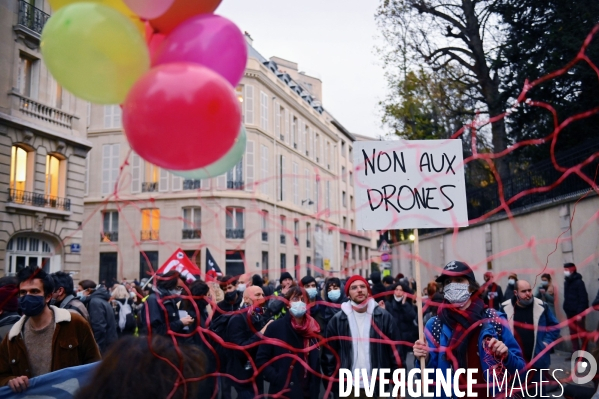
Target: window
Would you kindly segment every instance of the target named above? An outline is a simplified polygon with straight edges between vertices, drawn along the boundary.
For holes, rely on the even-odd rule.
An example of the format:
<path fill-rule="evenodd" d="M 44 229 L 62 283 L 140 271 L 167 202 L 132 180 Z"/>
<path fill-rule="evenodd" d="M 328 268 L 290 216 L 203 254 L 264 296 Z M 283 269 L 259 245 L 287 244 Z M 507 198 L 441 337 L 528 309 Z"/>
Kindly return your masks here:
<path fill-rule="evenodd" d="M 245 157 L 244 156 L 246 171 L 245 182 L 242 181 L 245 187 L 246 191 L 253 191 L 254 189 L 255 164 L 254 155 L 254 142 L 248 140 L 246 144 L 246 148 Z"/>
<path fill-rule="evenodd" d="M 305 151 L 305 155 L 308 156 L 309 154 L 308 148 L 309 131 L 309 127 L 304 123 L 302 135 L 302 151 Z"/>
<path fill-rule="evenodd" d="M 346 182 L 346 170 L 345 166 L 342 166 L 341 171 L 341 177 L 343 182 Z"/>
<path fill-rule="evenodd" d="M 244 116 L 244 123 L 250 124 L 254 124 L 254 87 L 251 85 L 245 85 L 245 94 L 244 101 L 245 105 L 244 107 L 245 111 Z"/>
<path fill-rule="evenodd" d="M 314 142 L 315 144 L 315 159 L 318 164 L 320 161 L 321 156 L 320 155 L 320 138 L 319 134 L 316 134 Z"/>
<path fill-rule="evenodd" d="M 353 210 L 354 210 L 354 197 L 352 196 L 350 196 L 350 209 Z"/>
<path fill-rule="evenodd" d="M 299 245 L 300 232 L 299 223 L 300 223 L 299 220 L 295 220 L 294 223 L 294 243 L 295 245 Z"/>
<path fill-rule="evenodd" d="M 347 207 L 347 202 L 346 193 L 344 190 L 342 193 L 342 203 L 343 207 Z"/>
<path fill-rule="evenodd" d="M 316 174 L 316 178 L 314 182 L 314 186 L 315 202 L 318 210 L 320 206 L 320 183 L 319 185 L 320 180 L 320 176 Z"/>
<path fill-rule="evenodd" d="M 350 223 L 351 231 L 355 231 L 354 224 L 354 220 L 352 219 L 351 218 Z"/>
<path fill-rule="evenodd" d="M 159 240 L 160 220 L 160 209 L 142 209 L 142 218 L 141 241 Z"/>
<path fill-rule="evenodd" d="M 122 113 L 121 109 L 119 105 L 104 105 L 104 128 L 108 129 L 111 128 L 121 128 L 121 119 Z"/>
<path fill-rule="evenodd" d="M 260 92 L 260 102 L 261 108 L 260 106 L 261 111 L 260 115 L 261 125 L 260 123 L 261 128 L 265 131 L 268 131 L 268 96 L 265 92 Z"/>
<path fill-rule="evenodd" d="M 331 206 L 330 187 L 330 181 L 326 181 L 325 200 L 325 207 L 330 210 Z"/>
<path fill-rule="evenodd" d="M 269 268 L 268 263 L 268 252 L 264 251 L 262 253 L 262 276 L 264 277 L 268 277 L 268 272 Z"/>
<path fill-rule="evenodd" d="M 268 241 L 268 219 L 269 215 L 268 211 L 263 210 L 261 214 L 261 221 L 262 241 L 264 241 L 264 242 Z"/>
<path fill-rule="evenodd" d="M 308 223 L 306 225 L 306 247 L 309 248 L 311 247 L 311 241 L 312 237 L 311 232 L 311 225 L 312 224 Z"/>
<path fill-rule="evenodd" d="M 280 217 L 280 232 L 281 230 L 280 237 L 280 242 L 281 244 L 285 244 L 286 242 L 286 217 L 282 215 Z"/>
<path fill-rule="evenodd" d="M 286 270 L 286 255 L 285 253 L 281 253 L 280 256 L 280 263 L 281 273 L 285 272 Z"/>
<path fill-rule="evenodd" d="M 51 265 L 51 260 L 54 255 L 54 248 L 49 242 L 39 238 L 33 237 L 24 237 L 20 236 L 9 239 L 6 249 L 6 253 L 8 260 L 8 266 L 7 275 L 16 275 L 22 269 L 27 266 L 38 266 L 48 273 L 52 272 Z"/>
<path fill-rule="evenodd" d="M 158 185 L 160 178 L 161 172 L 160 168 L 148 162 L 145 162 L 144 173 L 144 181 L 142 184 L 142 192 L 153 192 L 158 191 Z"/>
<path fill-rule="evenodd" d="M 356 258 L 356 246 L 357 245 L 353 244 L 351 246 L 351 256 L 354 261 Z"/>
<path fill-rule="evenodd" d="M 17 80 L 17 87 L 20 94 L 26 97 L 33 98 L 37 98 L 38 90 L 37 90 L 39 78 L 39 60 L 22 53 L 19 56 L 19 62 Z"/>
<path fill-rule="evenodd" d="M 299 199 L 299 168 L 297 163 L 293 163 L 293 201 L 296 206 L 300 206 Z"/>
<path fill-rule="evenodd" d="M 308 169 L 305 169 L 305 178 L 304 182 L 305 186 L 305 198 L 306 202 L 305 203 L 308 208 L 310 205 L 311 197 L 310 199 L 311 185 L 310 173 Z"/>
<path fill-rule="evenodd" d="M 245 261 L 244 263 L 245 255 L 245 251 L 241 250 L 234 250 L 232 251 L 226 251 L 225 260 L 225 271 L 226 275 L 234 276 L 238 276 L 245 273 Z"/>
<path fill-rule="evenodd" d="M 242 113 L 242 122 L 246 121 L 245 120 L 245 115 L 246 113 L 244 105 L 244 86 L 242 85 L 238 85 L 235 90 L 235 93 L 240 104 L 241 109 Z"/>
<path fill-rule="evenodd" d="M 283 109 L 280 105 L 278 101 L 274 101 L 275 117 L 275 139 L 277 136 L 282 140 L 284 140 L 284 136 L 281 130 L 281 127 L 283 123 L 281 117 L 284 113 Z"/>
<path fill-rule="evenodd" d="M 353 163 L 352 147 L 350 146 L 348 147 L 349 155 L 349 161 L 350 159 Z"/>
<path fill-rule="evenodd" d="M 242 208 L 227 207 L 226 210 L 226 238 L 231 239 L 244 239 L 244 213 Z"/>
<path fill-rule="evenodd" d="M 285 160 L 283 155 L 280 155 L 279 160 L 279 188 L 280 190 L 279 195 L 279 199 L 280 201 L 284 201 L 285 197 L 284 193 L 285 191 L 285 181 L 284 177 L 285 171 Z"/>
<path fill-rule="evenodd" d="M 119 172 L 119 158 L 120 144 L 105 144 L 102 148 L 102 195 L 107 195 L 114 192 Z"/>
<path fill-rule="evenodd" d="M 197 207 L 191 207 L 187 208 L 183 208 L 183 224 L 182 239 L 197 239 L 201 238 L 201 208 Z"/>
<path fill-rule="evenodd" d="M 45 194 L 54 197 L 64 196 L 64 172 L 63 170 L 65 161 L 63 161 L 54 155 L 46 155 L 46 171 Z"/>
<path fill-rule="evenodd" d="M 291 133 L 291 139 L 293 147 L 296 149 L 298 148 L 297 141 L 298 121 L 297 117 L 293 116 L 292 118 Z"/>
<path fill-rule="evenodd" d="M 270 194 L 269 193 L 269 154 L 268 147 L 264 145 L 261 145 L 261 185 L 261 192 L 266 195 Z"/>
<path fill-rule="evenodd" d="M 350 186 L 354 187 L 353 172 L 350 171 L 349 174 L 349 182 Z"/>
<path fill-rule="evenodd" d="M 343 141 L 341 141 L 341 156 L 344 157 L 345 157 L 345 150 L 346 150 L 345 146 L 345 142 Z"/>
<path fill-rule="evenodd" d="M 158 263 L 158 251 L 140 251 L 140 280 L 144 278 L 151 278 L 152 274 L 156 272 L 159 266 Z"/>
<path fill-rule="evenodd" d="M 119 220 L 117 211 L 107 211 L 103 212 L 102 211 L 103 227 L 101 235 L 101 242 L 118 242 L 118 228 Z"/>
<path fill-rule="evenodd" d="M 62 107 L 63 101 L 63 91 L 62 86 L 55 81 L 54 82 L 55 87 L 54 106 L 59 109 L 63 108 Z"/>
<path fill-rule="evenodd" d="M 347 230 L 347 217 L 344 216 L 343 218 L 343 222 L 342 225 L 344 230 Z"/>
<path fill-rule="evenodd" d="M 234 167 L 227 172 L 227 189 L 234 189 L 238 190 L 242 189 L 244 185 L 243 176 L 243 157 Z"/>
<path fill-rule="evenodd" d="M 28 152 L 24 149 L 17 146 L 12 146 L 11 153 L 10 187 L 11 190 L 22 191 L 29 191 L 32 189 L 28 185 L 29 180 L 33 180 L 28 176 L 33 170 L 29 167 Z"/>

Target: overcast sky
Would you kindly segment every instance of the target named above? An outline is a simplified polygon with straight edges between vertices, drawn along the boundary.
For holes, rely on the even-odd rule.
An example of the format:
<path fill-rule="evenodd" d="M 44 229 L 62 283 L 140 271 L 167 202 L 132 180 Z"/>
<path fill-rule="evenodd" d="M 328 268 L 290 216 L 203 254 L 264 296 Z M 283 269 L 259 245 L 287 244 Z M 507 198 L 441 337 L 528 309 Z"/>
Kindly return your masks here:
<path fill-rule="evenodd" d="M 379 41 L 374 17 L 378 0 L 303 0 L 299 1 L 281 0 L 224 0 L 216 13 L 227 17 L 252 36 L 256 50 L 266 58 L 276 56 L 298 63 L 299 70 L 323 80 L 323 106 L 351 132 L 375 137 L 384 133 L 381 126 L 378 102 L 386 96 L 386 86 L 381 64 L 373 49 Z"/>

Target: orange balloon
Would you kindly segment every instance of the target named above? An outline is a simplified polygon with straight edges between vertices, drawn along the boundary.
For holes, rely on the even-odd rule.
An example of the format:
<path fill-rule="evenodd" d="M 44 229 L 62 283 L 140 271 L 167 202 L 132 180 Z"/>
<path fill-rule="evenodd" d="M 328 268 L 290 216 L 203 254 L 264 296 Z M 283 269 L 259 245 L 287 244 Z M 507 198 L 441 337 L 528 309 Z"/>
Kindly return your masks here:
<path fill-rule="evenodd" d="M 191 17 L 201 14 L 213 13 L 220 4 L 222 0 L 176 0 L 173 4 L 164 14 L 157 18 L 150 20 L 152 26 L 161 33 L 168 34 L 181 23 Z"/>

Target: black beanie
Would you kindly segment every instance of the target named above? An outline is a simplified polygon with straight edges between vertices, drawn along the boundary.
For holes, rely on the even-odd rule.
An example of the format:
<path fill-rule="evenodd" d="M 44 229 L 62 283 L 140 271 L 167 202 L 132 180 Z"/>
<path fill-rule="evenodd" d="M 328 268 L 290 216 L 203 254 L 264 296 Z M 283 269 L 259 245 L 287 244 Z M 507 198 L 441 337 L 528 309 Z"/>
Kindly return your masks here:
<path fill-rule="evenodd" d="M 252 276 L 252 284 L 255 286 L 262 287 L 264 283 L 262 277 L 257 274 L 256 274 Z"/>
<path fill-rule="evenodd" d="M 279 280 L 281 284 L 285 279 L 289 279 L 293 280 L 293 278 L 289 272 L 285 272 L 283 273 L 282 273 Z"/>

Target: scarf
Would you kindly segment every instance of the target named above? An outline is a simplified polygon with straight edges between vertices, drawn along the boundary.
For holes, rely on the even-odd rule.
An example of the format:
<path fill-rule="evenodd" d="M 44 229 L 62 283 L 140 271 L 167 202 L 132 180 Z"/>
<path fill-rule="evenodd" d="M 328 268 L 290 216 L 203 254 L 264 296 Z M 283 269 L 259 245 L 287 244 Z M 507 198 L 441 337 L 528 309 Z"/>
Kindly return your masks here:
<path fill-rule="evenodd" d="M 316 320 L 308 314 L 306 312 L 303 322 L 298 323 L 295 317 L 290 316 L 291 320 L 291 325 L 293 329 L 303 340 L 303 345 L 304 349 L 310 346 L 310 338 L 316 338 L 320 332 L 320 327 Z M 305 363 L 308 364 L 308 350 L 303 353 Z M 304 378 L 306 378 L 308 370 L 305 368 Z"/>
<path fill-rule="evenodd" d="M 461 310 L 454 308 L 446 301 L 444 301 L 445 306 L 439 309 L 439 316 L 442 324 L 447 325 L 453 332 L 447 349 L 455 356 L 458 368 L 466 368 L 466 354 L 471 333 L 476 329 L 471 330 L 467 335 L 465 331 L 477 322 L 484 319 L 484 310 L 485 306 L 483 300 L 477 296 L 471 298 L 471 304 L 467 309 Z"/>

